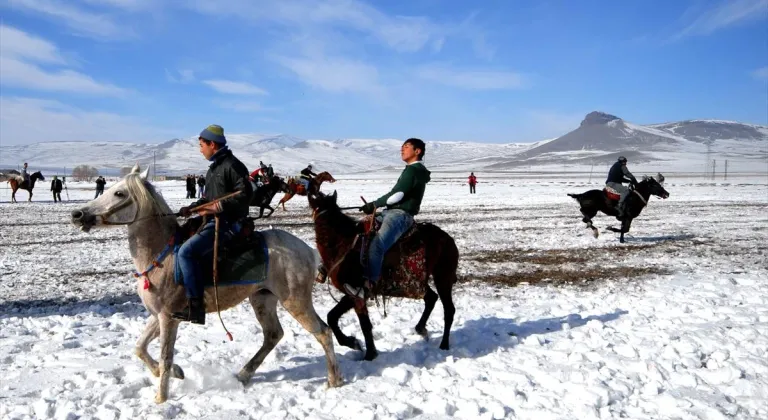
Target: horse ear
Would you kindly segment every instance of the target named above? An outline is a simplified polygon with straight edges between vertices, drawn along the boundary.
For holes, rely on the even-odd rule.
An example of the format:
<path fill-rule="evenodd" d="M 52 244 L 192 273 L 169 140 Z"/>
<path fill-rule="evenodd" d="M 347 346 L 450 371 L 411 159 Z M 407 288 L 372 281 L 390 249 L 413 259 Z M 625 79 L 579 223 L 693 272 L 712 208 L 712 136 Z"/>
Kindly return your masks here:
<path fill-rule="evenodd" d="M 142 181 L 146 181 L 147 180 L 150 168 L 149 165 L 144 171 L 140 173 L 140 177 Z"/>
<path fill-rule="evenodd" d="M 131 171 L 131 173 L 140 173 L 140 167 L 138 161 L 134 166 Z"/>
<path fill-rule="evenodd" d="M 331 196 L 332 197 L 334 202 L 338 201 L 337 200 L 337 192 L 335 189 L 333 193 Z"/>

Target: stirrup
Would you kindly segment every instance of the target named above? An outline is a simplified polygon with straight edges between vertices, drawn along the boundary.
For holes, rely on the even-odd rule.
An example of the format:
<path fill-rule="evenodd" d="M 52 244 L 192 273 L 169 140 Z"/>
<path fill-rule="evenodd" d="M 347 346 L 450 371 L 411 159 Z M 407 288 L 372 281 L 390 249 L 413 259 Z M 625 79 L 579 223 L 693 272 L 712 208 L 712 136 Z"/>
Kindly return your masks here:
<path fill-rule="evenodd" d="M 186 307 L 181 310 L 182 311 L 172 313 L 171 317 L 178 320 L 190 322 L 195 324 L 204 325 L 205 323 L 205 306 L 204 301 L 202 298 L 193 305 L 193 299 L 189 299 Z M 195 310 L 193 313 L 193 306 Z"/>

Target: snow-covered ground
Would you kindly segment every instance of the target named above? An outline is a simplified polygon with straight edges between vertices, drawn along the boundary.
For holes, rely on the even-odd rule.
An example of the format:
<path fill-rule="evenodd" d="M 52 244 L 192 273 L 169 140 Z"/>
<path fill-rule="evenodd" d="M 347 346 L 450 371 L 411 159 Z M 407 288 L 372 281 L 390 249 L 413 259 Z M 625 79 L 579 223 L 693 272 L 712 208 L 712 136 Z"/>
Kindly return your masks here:
<path fill-rule="evenodd" d="M 371 314 L 380 357 L 372 362 L 361 361 L 360 353 L 336 345 L 346 385 L 333 389 L 325 389 L 325 361 L 320 346 L 284 310 L 279 313 L 286 335 L 245 388 L 233 376 L 261 345 L 260 327 L 247 303 L 221 314 L 236 340 L 228 343 L 218 322 L 180 327 L 175 361 L 185 370 L 186 380 L 172 380 L 169 402 L 158 406 L 153 401 L 157 381 L 132 352 L 147 315 L 136 294 L 125 231 L 121 228 L 84 234 L 68 224 L 68 212 L 92 197 L 91 186 L 69 183 L 69 202 L 54 204 L 43 187 L 29 204 L 21 191 L 18 204 L 9 204 L 10 192 L 0 189 L 0 368 L 0 418 L 82 418 L 337 419 L 470 418 L 583 419 L 595 418 L 768 419 L 768 186 L 765 177 L 719 180 L 667 177 L 668 200 L 652 199 L 623 244 L 603 227 L 618 223 L 603 215 L 595 219 L 603 234 L 595 240 L 581 222 L 577 204 L 564 194 L 600 187 L 601 179 L 544 176 L 481 176 L 476 195 L 469 195 L 462 175 L 455 177 L 436 176 L 428 188 L 419 219 L 433 221 L 454 236 L 461 251 L 460 282 L 453 292 L 457 309 L 449 352 L 437 349 L 443 323 L 439 302 L 428 325 L 431 340 L 425 343 L 412 329 L 424 306 L 420 301 L 393 300 L 384 319 L 374 305 Z M 388 190 L 397 174 L 380 177 L 348 176 L 322 190 L 338 190 L 341 205 L 355 205 Z M 287 229 L 314 246 L 313 228 L 305 197 L 296 197 L 259 226 Z M 185 203 L 182 183 L 165 181 L 158 185 L 173 209 Z M 325 285 L 315 285 L 315 305 L 323 318 L 335 303 Z M 361 337 L 356 317 L 351 312 L 341 319 L 343 330 Z M 157 355 L 157 341 L 149 349 Z"/>

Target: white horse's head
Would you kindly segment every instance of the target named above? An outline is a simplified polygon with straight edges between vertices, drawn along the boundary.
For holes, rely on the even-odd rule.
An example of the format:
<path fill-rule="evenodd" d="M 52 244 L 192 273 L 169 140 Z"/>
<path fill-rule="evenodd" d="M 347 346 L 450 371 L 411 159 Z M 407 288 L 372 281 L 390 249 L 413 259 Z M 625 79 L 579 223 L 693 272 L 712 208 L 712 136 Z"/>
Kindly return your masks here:
<path fill-rule="evenodd" d="M 171 211 L 163 199 L 155 192 L 154 188 L 147 180 L 149 167 L 142 173 L 137 162 L 129 174 L 98 198 L 88 203 L 83 207 L 71 212 L 71 220 L 74 225 L 87 232 L 94 227 L 129 225 L 139 220 L 158 215 L 170 215 Z"/>

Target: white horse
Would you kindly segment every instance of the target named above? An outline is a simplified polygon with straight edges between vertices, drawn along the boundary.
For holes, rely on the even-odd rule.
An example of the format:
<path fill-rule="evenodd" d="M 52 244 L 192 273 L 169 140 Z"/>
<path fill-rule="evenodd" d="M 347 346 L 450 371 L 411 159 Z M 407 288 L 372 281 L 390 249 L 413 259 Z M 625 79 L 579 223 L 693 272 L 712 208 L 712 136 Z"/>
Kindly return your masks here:
<path fill-rule="evenodd" d="M 264 341 L 260 349 L 237 374 L 237 378 L 246 385 L 254 372 L 284 335 L 276 312 L 278 300 L 294 318 L 319 341 L 325 351 L 328 373 L 328 385 L 334 387 L 342 385 L 343 381 L 335 355 L 331 331 L 316 313 L 311 299 L 316 265 L 313 250 L 299 238 L 283 230 L 261 230 L 270 254 L 266 281 L 251 285 L 233 285 L 219 288 L 218 295 L 219 306 L 222 310 L 232 308 L 248 297 L 263 331 Z M 161 252 L 179 226 L 167 204 L 147 180 L 147 171 L 140 173 L 138 163 L 129 174 L 99 197 L 71 214 L 72 223 L 87 233 L 92 228 L 115 226 L 127 226 L 130 252 L 138 272 L 145 270 Z M 174 283 L 174 257 L 171 252 L 159 266 L 148 273 L 149 288 L 145 289 L 142 277 L 137 280 L 137 292 L 151 316 L 135 348 L 135 353 L 161 381 L 154 401 L 161 403 L 167 401 L 170 376 L 184 380 L 182 368 L 173 363 L 175 343 L 179 321 L 172 318 L 171 314 L 182 309 L 186 302 L 184 287 Z M 152 358 L 147 350 L 149 343 L 160 336 L 161 357 L 159 363 Z M 205 290 L 206 312 L 215 312 L 213 290 Z"/>

